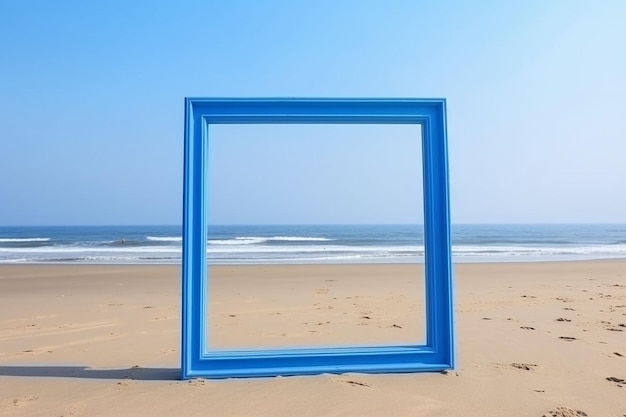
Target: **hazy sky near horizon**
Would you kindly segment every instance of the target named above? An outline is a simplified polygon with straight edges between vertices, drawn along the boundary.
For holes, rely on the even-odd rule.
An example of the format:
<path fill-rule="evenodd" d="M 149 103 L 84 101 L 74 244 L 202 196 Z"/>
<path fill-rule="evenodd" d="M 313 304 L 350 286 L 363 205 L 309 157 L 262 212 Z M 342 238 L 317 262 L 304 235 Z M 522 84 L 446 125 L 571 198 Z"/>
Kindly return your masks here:
<path fill-rule="evenodd" d="M 520 2 L 486 1 L 401 1 L 323 0 L 315 2 L 274 1 L 49 1 L 0 2 L 0 225 L 149 224 L 180 224 L 182 211 L 183 97 L 443 97 L 447 98 L 452 222 L 459 223 L 527 223 L 626 222 L 626 53 L 626 1 L 533 0 Z M 381 140 L 386 134 L 363 134 L 359 144 L 351 137 L 338 146 L 323 139 L 340 133 L 336 131 L 317 134 L 305 127 L 302 142 L 281 139 L 287 133 L 263 131 L 263 140 L 232 130 L 232 139 L 216 145 L 212 219 L 219 223 L 400 223 L 412 220 L 419 211 L 419 172 L 411 162 L 420 156 L 408 139 Z"/>

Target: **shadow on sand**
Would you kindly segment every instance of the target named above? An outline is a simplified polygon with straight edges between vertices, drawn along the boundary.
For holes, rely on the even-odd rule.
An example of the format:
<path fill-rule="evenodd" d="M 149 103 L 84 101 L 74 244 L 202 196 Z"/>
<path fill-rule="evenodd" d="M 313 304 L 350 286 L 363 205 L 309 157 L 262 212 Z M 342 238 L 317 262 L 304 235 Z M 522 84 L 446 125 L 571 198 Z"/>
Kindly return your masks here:
<path fill-rule="evenodd" d="M 0 366 L 0 376 L 29 377 L 60 378 L 106 379 L 126 379 L 150 381 L 157 381 L 161 380 L 165 381 L 180 380 L 181 372 L 179 368 L 146 368 L 135 366 L 131 368 L 123 369 L 95 369 L 82 366 L 17 366 Z"/>

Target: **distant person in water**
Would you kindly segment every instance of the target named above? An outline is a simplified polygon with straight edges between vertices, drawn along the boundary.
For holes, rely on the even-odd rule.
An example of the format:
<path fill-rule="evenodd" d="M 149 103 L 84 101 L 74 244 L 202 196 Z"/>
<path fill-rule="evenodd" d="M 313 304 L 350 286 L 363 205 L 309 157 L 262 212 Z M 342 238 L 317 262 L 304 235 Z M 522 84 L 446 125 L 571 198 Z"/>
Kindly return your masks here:
<path fill-rule="evenodd" d="M 121 241 L 122 244 L 125 244 L 126 242 L 125 238 L 122 238 Z"/>

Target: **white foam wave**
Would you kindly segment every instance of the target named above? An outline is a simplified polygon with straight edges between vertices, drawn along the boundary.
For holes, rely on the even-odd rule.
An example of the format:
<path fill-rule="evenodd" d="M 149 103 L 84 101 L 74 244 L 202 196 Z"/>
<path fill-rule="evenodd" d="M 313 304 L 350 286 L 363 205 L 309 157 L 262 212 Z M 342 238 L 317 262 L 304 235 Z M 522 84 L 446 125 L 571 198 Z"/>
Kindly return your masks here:
<path fill-rule="evenodd" d="M 311 244 L 305 241 L 300 244 L 276 245 L 253 244 L 276 238 L 285 239 L 291 236 L 276 236 L 271 238 L 251 237 L 243 237 L 223 240 L 221 244 L 208 244 L 207 249 L 208 261 L 219 264 L 264 263 L 318 263 L 359 261 L 377 263 L 392 262 L 419 261 L 424 258 L 424 245 L 369 246 L 353 245 L 340 245 L 322 242 Z M 85 244 L 81 246 L 73 245 L 63 245 L 36 247 L 0 247 L 0 263 L 17 262 L 52 262 L 141 263 L 180 262 L 182 251 L 180 245 L 153 245 L 135 246 L 129 245 L 107 246 L 96 246 Z M 626 258 L 626 243 L 617 245 L 525 246 L 504 245 L 500 246 L 472 245 L 454 245 L 452 251 L 456 261 L 467 262 L 532 261 L 558 259 L 581 259 Z"/>
<path fill-rule="evenodd" d="M 141 246 L 131 247 L 127 246 L 113 247 L 98 247 L 76 246 L 51 246 L 53 247 L 33 248 L 0 248 L 0 253 L 14 253 L 37 254 L 51 254 L 74 253 L 169 253 L 173 252 L 178 253 L 182 252 L 180 248 L 164 246 Z"/>
<path fill-rule="evenodd" d="M 182 242 L 182 237 L 160 237 L 152 236 L 148 236 L 145 238 L 149 241 L 168 242 Z"/>
<path fill-rule="evenodd" d="M 485 256 L 521 256 L 528 255 L 532 256 L 551 255 L 602 256 L 626 256 L 626 244 L 619 244 L 616 245 L 569 246 L 549 247 L 515 246 L 453 246 L 452 251 L 454 255 L 463 256 L 470 256 L 474 255 Z"/>
<path fill-rule="evenodd" d="M 321 241 L 331 241 L 335 239 L 331 239 L 322 237 L 308 237 L 288 236 L 277 236 L 273 237 L 267 239 L 273 241 Z"/>
<path fill-rule="evenodd" d="M 277 254 L 282 253 L 343 253 L 347 252 L 364 253 L 382 253 L 405 252 L 423 252 L 424 246 L 349 246 L 331 245 L 327 246 L 315 245 L 310 246 L 252 246 L 230 247 L 209 247 L 206 253 L 213 254 L 249 254 L 262 253 L 269 254 L 273 253 Z"/>
<path fill-rule="evenodd" d="M 248 245 L 262 243 L 267 241 L 267 238 L 243 237 L 237 237 L 233 239 L 229 239 L 219 240 L 221 239 L 208 240 L 208 243 L 212 245 Z"/>
<path fill-rule="evenodd" d="M 25 242 L 45 242 L 50 240 L 50 238 L 0 238 L 0 243 Z"/>
<path fill-rule="evenodd" d="M 209 244 L 218 245 L 246 245 L 259 244 L 271 241 L 307 242 L 321 242 L 332 241 L 335 239 L 331 239 L 322 237 L 310 237 L 288 236 L 260 237 L 251 236 L 253 237 L 236 237 L 232 239 L 216 239 L 207 241 Z"/>
<path fill-rule="evenodd" d="M 234 260 L 225 258 L 211 260 L 212 264 L 220 265 L 237 264 L 298 264 L 321 263 L 401 263 L 415 263 L 423 261 L 423 255 L 417 254 L 411 254 L 394 256 L 355 254 L 342 254 L 344 255 L 320 256 L 311 257 L 309 256 L 291 256 L 279 258 L 243 258 Z"/>
<path fill-rule="evenodd" d="M 62 257 L 58 256 L 50 257 L 21 258 L 7 259 L 0 259 L 0 264 L 6 264 L 27 263 L 25 264 L 40 263 L 71 264 L 81 263 L 88 264 L 178 264 L 181 260 L 180 256 L 125 256 L 103 255 L 101 256 Z"/>

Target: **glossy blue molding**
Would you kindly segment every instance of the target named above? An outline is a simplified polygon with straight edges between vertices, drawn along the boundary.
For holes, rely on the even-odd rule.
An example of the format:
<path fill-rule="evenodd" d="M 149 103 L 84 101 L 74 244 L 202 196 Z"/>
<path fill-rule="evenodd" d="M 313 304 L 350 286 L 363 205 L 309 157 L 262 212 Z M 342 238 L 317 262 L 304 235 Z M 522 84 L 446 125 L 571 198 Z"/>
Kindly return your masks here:
<path fill-rule="evenodd" d="M 452 279 L 445 99 L 250 99 L 186 98 L 185 104 L 183 243 L 182 272 L 182 332 L 181 364 L 182 378 L 264 377 L 268 376 L 358 372 L 370 373 L 440 371 L 454 367 L 454 345 Z M 248 350 L 209 350 L 207 339 L 207 290 L 208 286 L 206 244 L 207 240 L 208 128 L 211 124 L 252 124 L 410 124 L 421 125 L 422 131 L 426 313 L 426 343 L 422 345 L 374 346 Z"/>

